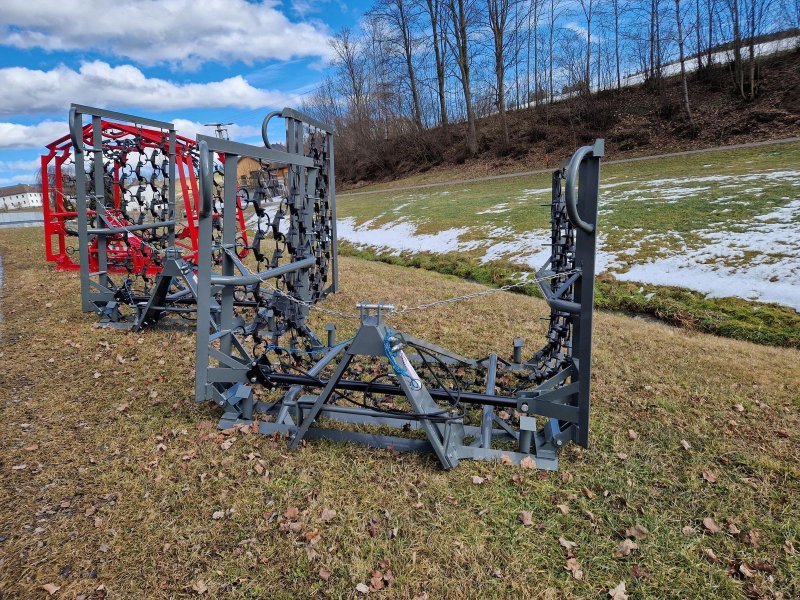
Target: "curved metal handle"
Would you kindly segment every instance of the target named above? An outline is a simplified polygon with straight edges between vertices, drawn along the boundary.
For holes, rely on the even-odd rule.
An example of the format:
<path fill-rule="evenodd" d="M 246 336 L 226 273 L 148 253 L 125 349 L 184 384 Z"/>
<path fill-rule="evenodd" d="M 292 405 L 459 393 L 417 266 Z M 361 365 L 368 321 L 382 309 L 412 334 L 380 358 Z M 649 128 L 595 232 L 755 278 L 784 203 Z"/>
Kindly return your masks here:
<path fill-rule="evenodd" d="M 81 125 L 81 134 L 76 133 L 76 126 L 78 118 L 77 110 L 75 106 L 71 106 L 69 113 L 69 129 L 71 141 L 76 153 L 83 153 L 82 134 L 82 122 Z"/>
<path fill-rule="evenodd" d="M 268 138 L 267 130 L 269 121 L 274 117 L 278 116 L 282 116 L 282 111 L 273 111 L 267 115 L 264 119 L 262 123 L 262 137 L 264 144 L 266 148 L 272 148 Z"/>
<path fill-rule="evenodd" d="M 571 158 L 566 171 L 566 184 L 565 195 L 566 207 L 569 218 L 573 225 L 588 234 L 593 233 L 595 228 L 592 224 L 585 222 L 578 213 L 577 206 L 577 200 L 576 185 L 578 178 L 579 167 L 586 156 L 593 153 L 595 146 L 585 146 L 578 149 Z"/>
<path fill-rule="evenodd" d="M 213 206 L 213 181 L 210 157 L 207 141 L 200 141 L 199 146 L 199 169 L 201 200 L 201 207 L 199 213 L 200 218 L 206 218 L 211 215 Z"/>

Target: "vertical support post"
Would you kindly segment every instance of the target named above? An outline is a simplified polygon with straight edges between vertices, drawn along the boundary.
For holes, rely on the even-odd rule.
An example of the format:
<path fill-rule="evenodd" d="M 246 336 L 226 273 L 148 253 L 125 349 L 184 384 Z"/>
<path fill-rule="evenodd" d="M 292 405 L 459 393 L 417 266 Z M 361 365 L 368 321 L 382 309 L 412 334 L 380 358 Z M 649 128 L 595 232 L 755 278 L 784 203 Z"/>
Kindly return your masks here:
<path fill-rule="evenodd" d="M 225 153 L 223 201 L 222 211 L 223 227 L 223 237 L 222 241 L 223 247 L 231 252 L 236 252 L 236 207 L 238 155 Z M 233 286 L 224 286 L 221 292 L 220 330 L 230 332 L 233 326 L 234 298 L 235 290 Z M 228 253 L 224 251 L 222 265 L 222 274 L 226 276 L 233 276 L 235 267 L 233 259 Z M 228 333 L 220 339 L 220 351 L 230 356 L 232 348 L 232 333 Z"/>
<path fill-rule="evenodd" d="M 522 364 L 522 351 L 524 344 L 524 339 L 518 337 L 513 340 L 513 362 L 516 364 Z"/>
<path fill-rule="evenodd" d="M 102 142 L 102 118 L 98 116 L 92 116 L 92 142 L 94 158 L 93 165 L 93 170 L 95 198 L 96 224 L 98 228 L 105 228 L 109 225 L 106 216 L 104 168 Z M 107 260 L 107 234 L 98 234 L 97 241 L 99 281 L 104 288 L 108 287 Z"/>
<path fill-rule="evenodd" d="M 578 419 L 575 442 L 584 447 L 588 446 L 592 342 L 592 325 L 593 319 L 597 218 L 600 169 L 600 159 L 603 155 L 602 140 L 598 140 L 592 155 L 585 158 L 579 168 L 579 185 L 577 205 L 582 219 L 593 226 L 593 231 L 587 232 L 580 227 L 575 227 L 576 243 L 575 268 L 580 270 L 581 276 L 576 281 L 574 291 L 575 299 L 581 306 L 580 312 L 572 315 L 573 337 L 573 354 L 578 374 Z"/>
<path fill-rule="evenodd" d="M 328 172 L 329 176 L 328 187 L 329 191 L 328 198 L 329 204 L 331 208 L 331 236 L 332 252 L 331 259 L 333 263 L 332 268 L 332 292 L 336 294 L 339 290 L 338 271 L 338 247 L 337 226 L 335 181 L 334 158 L 334 136 L 331 131 L 327 136 L 329 148 L 329 168 Z"/>
<path fill-rule="evenodd" d="M 72 107 L 69 122 L 74 152 L 76 183 L 76 204 L 78 228 L 80 266 L 81 296 L 82 312 L 91 312 L 95 309 L 90 298 L 89 254 L 88 233 L 88 222 L 86 192 L 85 151 L 83 132 L 83 115 Z"/>
<path fill-rule="evenodd" d="M 175 204 L 176 200 L 176 184 L 175 180 L 176 174 L 176 132 L 174 128 L 169 130 L 169 139 L 168 154 L 169 165 L 168 176 L 169 180 L 168 185 L 168 221 L 177 221 Z M 174 223 L 169 226 L 168 233 L 169 247 L 175 246 L 175 225 Z M 187 218 L 191 218 L 191 215 L 186 215 Z"/>
<path fill-rule="evenodd" d="M 494 408 L 489 405 L 484 405 L 483 408 L 481 426 L 481 447 L 487 449 L 491 448 L 493 422 L 494 420 Z M 489 357 L 489 365 L 487 374 L 486 395 L 495 395 L 497 362 L 497 355 L 493 352 Z"/>
<path fill-rule="evenodd" d="M 213 209 L 212 203 L 213 185 L 211 175 L 212 159 L 206 143 L 202 140 L 199 144 L 199 170 L 198 223 L 198 260 L 196 330 L 195 399 L 198 404 L 207 400 L 207 372 L 208 368 L 211 314 L 212 231 Z"/>

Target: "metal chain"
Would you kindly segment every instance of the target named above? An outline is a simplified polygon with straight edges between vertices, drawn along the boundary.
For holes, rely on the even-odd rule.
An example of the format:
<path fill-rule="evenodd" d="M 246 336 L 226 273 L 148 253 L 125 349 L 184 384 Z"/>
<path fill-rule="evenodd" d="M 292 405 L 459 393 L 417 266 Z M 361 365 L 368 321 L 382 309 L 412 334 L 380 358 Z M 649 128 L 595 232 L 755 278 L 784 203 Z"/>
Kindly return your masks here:
<path fill-rule="evenodd" d="M 542 281 L 546 281 L 564 276 L 568 276 L 578 272 L 578 268 L 572 270 L 556 273 L 538 278 L 505 285 L 498 288 L 492 288 L 420 305 L 387 311 L 388 315 L 400 315 L 416 311 L 421 311 L 435 308 L 444 305 L 457 303 L 521 287 Z M 293 302 L 307 307 L 318 312 L 346 319 L 360 319 L 360 313 L 347 313 L 326 309 L 309 302 L 298 299 L 275 287 L 267 285 L 266 287 Z M 256 274 L 263 284 L 267 281 Z"/>

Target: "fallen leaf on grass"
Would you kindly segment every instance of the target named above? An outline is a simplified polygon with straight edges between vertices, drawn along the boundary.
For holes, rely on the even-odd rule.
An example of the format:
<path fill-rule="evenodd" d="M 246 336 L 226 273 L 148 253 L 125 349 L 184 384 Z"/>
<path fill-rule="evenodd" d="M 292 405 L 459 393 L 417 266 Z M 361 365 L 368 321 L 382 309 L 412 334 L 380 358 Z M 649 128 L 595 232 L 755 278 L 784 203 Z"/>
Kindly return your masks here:
<path fill-rule="evenodd" d="M 332 520 L 336 517 L 336 511 L 331 509 L 326 509 L 322 510 L 321 516 L 321 520 L 326 523 L 330 522 Z"/>
<path fill-rule="evenodd" d="M 628 538 L 626 538 L 618 544 L 614 552 L 614 557 L 621 558 L 630 555 L 632 550 L 638 549 L 638 544 Z"/>
<path fill-rule="evenodd" d="M 485 479 L 481 477 L 476 475 L 471 478 L 473 484 L 479 485 L 484 483 Z"/>
<path fill-rule="evenodd" d="M 628 600 L 628 596 L 626 592 L 626 585 L 624 581 L 619 583 L 616 587 L 608 590 L 608 595 L 614 600 Z"/>
<path fill-rule="evenodd" d="M 203 580 L 197 580 L 191 587 L 196 593 L 200 595 L 204 594 L 208 591 L 208 587 Z"/>
<path fill-rule="evenodd" d="M 792 555 L 796 554 L 796 550 L 791 540 L 785 540 L 783 547 L 784 550 L 787 554 Z"/>
<path fill-rule="evenodd" d="M 520 522 L 525 526 L 532 526 L 532 511 L 520 511 L 518 517 Z"/>
<path fill-rule="evenodd" d="M 560 504 L 556 506 L 561 512 L 563 515 L 567 515 L 569 512 L 569 506 L 565 504 Z"/>
<path fill-rule="evenodd" d="M 702 474 L 703 479 L 710 483 L 715 483 L 719 480 L 718 479 L 717 475 L 713 472 L 709 470 L 704 470 L 703 469 Z"/>
<path fill-rule="evenodd" d="M 40 446 L 36 443 L 35 443 L 22 448 L 26 451 L 34 451 L 38 449 L 39 447 Z"/>
<path fill-rule="evenodd" d="M 637 523 L 633 526 L 626 529 L 625 532 L 625 537 L 632 537 L 638 540 L 644 539 L 650 532 L 643 526 Z"/>
<path fill-rule="evenodd" d="M 740 403 L 735 403 L 733 409 L 737 412 L 744 412 L 745 410 L 744 406 Z"/>
<path fill-rule="evenodd" d="M 588 487 L 584 486 L 582 486 L 582 490 L 584 494 L 588 499 L 592 499 L 594 496 L 594 492 L 591 491 Z"/>
<path fill-rule="evenodd" d="M 284 517 L 290 520 L 295 520 L 299 516 L 300 512 L 298 508 L 294 506 L 290 506 L 283 514 Z"/>
<path fill-rule="evenodd" d="M 584 574 L 579 563 L 576 558 L 569 558 L 565 564 L 564 569 L 571 573 L 572 577 L 577 580 L 581 580 Z"/>
<path fill-rule="evenodd" d="M 708 560 L 709 560 L 714 563 L 718 563 L 719 561 L 718 557 L 717 556 L 714 551 L 710 548 L 704 548 L 703 547 L 702 552 Z"/>
<path fill-rule="evenodd" d="M 422 593 L 416 595 L 411 599 L 414 600 L 429 600 L 429 596 L 428 592 L 420 592 Z"/>
<path fill-rule="evenodd" d="M 370 590 L 368 586 L 364 583 L 360 583 L 356 585 L 356 591 L 362 594 L 368 594 Z"/>
<path fill-rule="evenodd" d="M 369 591 L 373 592 L 382 590 L 385 586 L 383 577 L 383 573 L 379 571 L 374 571 L 370 579 L 369 587 Z"/>
<path fill-rule="evenodd" d="M 125 403 L 118 405 L 116 408 L 117 411 L 121 413 L 126 411 L 129 407 L 129 403 Z"/>
<path fill-rule="evenodd" d="M 536 469 L 536 464 L 534 460 L 531 456 L 527 456 L 520 461 L 520 467 L 524 469 Z"/>
<path fill-rule="evenodd" d="M 638 438 L 638 434 L 634 430 L 630 429 L 628 431 L 628 436 L 630 440 L 635 440 Z"/>
<path fill-rule="evenodd" d="M 760 545 L 761 539 L 761 534 L 758 530 L 750 529 L 744 539 L 745 543 L 751 544 L 752 546 L 757 547 Z"/>
<path fill-rule="evenodd" d="M 569 552 L 573 549 L 577 547 L 578 544 L 563 537 L 559 537 L 558 542 L 559 540 L 559 544 Z"/>
<path fill-rule="evenodd" d="M 742 563 L 739 567 L 739 572 L 746 578 L 751 578 L 755 575 L 755 571 L 749 567 L 746 563 Z"/>
<path fill-rule="evenodd" d="M 47 583 L 49 584 L 42 585 L 41 587 L 47 594 L 52 596 L 54 594 L 61 588 L 57 585 L 52 583 Z"/>
<path fill-rule="evenodd" d="M 691 445 L 688 441 L 684 440 L 681 440 L 680 443 L 683 448 L 687 451 L 691 449 Z"/>
<path fill-rule="evenodd" d="M 319 577 L 324 581 L 328 581 L 330 578 L 332 574 L 330 570 L 329 570 L 324 567 L 322 567 L 319 571 Z"/>
<path fill-rule="evenodd" d="M 712 517 L 707 517 L 703 519 L 703 524 L 705 528 L 709 533 L 714 534 L 719 533 L 721 530 L 720 526 L 717 523 Z"/>
<path fill-rule="evenodd" d="M 692 527 L 687 525 L 688 526 L 684 526 L 681 530 L 682 534 L 686 536 L 690 536 L 694 534 L 696 530 Z"/>

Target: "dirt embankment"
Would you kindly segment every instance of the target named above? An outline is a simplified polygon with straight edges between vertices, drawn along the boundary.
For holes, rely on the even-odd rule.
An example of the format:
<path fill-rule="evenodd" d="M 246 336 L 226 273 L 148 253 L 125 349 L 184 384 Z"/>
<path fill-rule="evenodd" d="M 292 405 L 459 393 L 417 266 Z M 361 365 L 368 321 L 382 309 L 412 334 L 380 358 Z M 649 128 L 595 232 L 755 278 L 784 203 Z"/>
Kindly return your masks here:
<path fill-rule="evenodd" d="M 337 166 L 349 165 L 339 171 L 343 189 L 354 189 L 366 184 L 392 180 L 423 172 L 447 171 L 449 179 L 466 178 L 556 166 L 573 148 L 597 137 L 605 137 L 608 157 L 616 159 L 783 138 L 800 135 L 800 49 L 763 59 L 760 64 L 760 86 L 755 100 L 745 100 L 732 88 L 730 67 L 722 66 L 690 75 L 689 90 L 693 114 L 693 124 L 686 118 L 681 102 L 680 79 L 676 77 L 665 78 L 659 88 L 644 85 L 599 93 L 589 97 L 575 98 L 552 105 L 508 112 L 510 143 L 502 145 L 498 116 L 478 120 L 479 151 L 476 157 L 467 156 L 464 124 L 451 125 L 446 133 L 440 127 L 406 138 L 390 139 L 374 155 L 381 159 L 377 162 L 357 157 L 337 156 Z"/>

